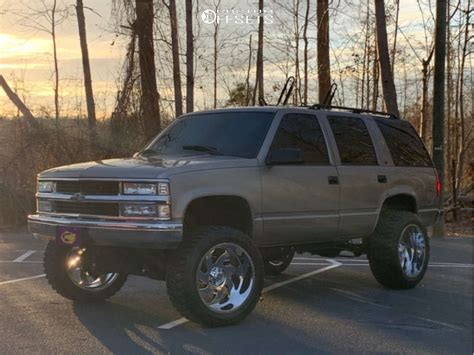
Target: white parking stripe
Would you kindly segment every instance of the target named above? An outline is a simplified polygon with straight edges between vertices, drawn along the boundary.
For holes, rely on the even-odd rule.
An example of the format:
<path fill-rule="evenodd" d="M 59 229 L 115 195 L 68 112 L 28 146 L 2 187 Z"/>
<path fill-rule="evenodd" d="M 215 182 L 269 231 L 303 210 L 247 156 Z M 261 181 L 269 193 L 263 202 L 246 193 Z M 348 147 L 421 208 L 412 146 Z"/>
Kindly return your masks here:
<path fill-rule="evenodd" d="M 329 270 L 338 267 L 342 265 L 342 264 L 334 260 L 330 259 L 326 259 L 331 265 L 325 267 L 320 269 L 315 270 L 281 282 L 273 284 L 263 289 L 261 293 L 265 293 L 275 289 L 312 276 Z M 158 329 L 164 329 L 168 330 L 185 323 L 189 320 L 185 318 L 180 318 L 180 319 L 167 323 L 158 327 Z"/>
<path fill-rule="evenodd" d="M 158 327 L 158 329 L 170 329 L 180 325 L 187 322 L 189 320 L 185 318 L 180 318 L 180 319 L 170 322 Z"/>
<path fill-rule="evenodd" d="M 16 258 L 13 262 L 22 262 L 36 252 L 37 251 L 31 250 L 29 250 L 20 256 Z"/>
<path fill-rule="evenodd" d="M 36 275 L 34 276 L 17 279 L 0 282 L 0 286 L 3 285 L 19 282 L 24 281 L 41 278 L 47 276 L 44 274 L 39 274 L 41 275 Z"/>

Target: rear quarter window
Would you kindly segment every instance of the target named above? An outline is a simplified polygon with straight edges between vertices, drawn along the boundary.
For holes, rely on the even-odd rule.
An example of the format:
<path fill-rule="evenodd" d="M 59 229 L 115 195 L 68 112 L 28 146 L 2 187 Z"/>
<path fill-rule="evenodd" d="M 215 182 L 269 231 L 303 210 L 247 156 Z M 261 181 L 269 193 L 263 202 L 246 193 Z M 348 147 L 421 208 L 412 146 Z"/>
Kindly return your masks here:
<path fill-rule="evenodd" d="M 433 165 L 430 157 L 423 143 L 412 126 L 407 121 L 397 120 L 397 121 L 385 119 L 376 119 L 376 122 L 389 148 L 393 161 L 396 166 L 427 167 L 432 167 Z"/>

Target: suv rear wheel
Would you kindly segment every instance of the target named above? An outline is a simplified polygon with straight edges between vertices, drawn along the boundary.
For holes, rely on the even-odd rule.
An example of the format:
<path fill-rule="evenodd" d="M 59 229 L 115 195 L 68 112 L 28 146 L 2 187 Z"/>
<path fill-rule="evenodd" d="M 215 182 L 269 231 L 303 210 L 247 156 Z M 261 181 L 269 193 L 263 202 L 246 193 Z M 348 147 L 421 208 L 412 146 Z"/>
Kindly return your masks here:
<path fill-rule="evenodd" d="M 248 236 L 241 232 L 230 227 L 212 226 L 197 230 L 190 235 L 174 253 L 169 260 L 166 279 L 168 292 L 171 301 L 175 307 L 184 317 L 201 324 L 208 326 L 220 326 L 234 324 L 245 318 L 255 307 L 260 297 L 263 284 L 263 264 L 261 255 Z"/>
<path fill-rule="evenodd" d="M 427 268 L 430 254 L 429 241 L 426 230 L 417 215 L 409 211 L 405 211 L 386 209 L 381 215 L 375 231 L 368 241 L 368 257 L 371 270 L 377 281 L 385 287 L 397 289 L 406 289 L 415 287 L 423 278 Z"/>
<path fill-rule="evenodd" d="M 273 251 L 269 257 L 264 257 L 264 267 L 266 275 L 276 275 L 280 274 L 288 268 L 292 261 L 294 256 L 294 248 L 290 248 L 284 247 L 286 248 L 280 248 L 277 253 Z"/>
<path fill-rule="evenodd" d="M 112 296 L 119 291 L 127 279 L 127 275 L 118 273 L 108 273 L 95 271 L 88 251 L 84 248 L 77 248 L 73 249 L 69 247 L 60 246 L 54 241 L 50 241 L 47 246 L 45 251 L 43 263 L 46 276 L 49 283 L 55 291 L 64 297 L 77 302 L 87 302 L 102 301 Z"/>

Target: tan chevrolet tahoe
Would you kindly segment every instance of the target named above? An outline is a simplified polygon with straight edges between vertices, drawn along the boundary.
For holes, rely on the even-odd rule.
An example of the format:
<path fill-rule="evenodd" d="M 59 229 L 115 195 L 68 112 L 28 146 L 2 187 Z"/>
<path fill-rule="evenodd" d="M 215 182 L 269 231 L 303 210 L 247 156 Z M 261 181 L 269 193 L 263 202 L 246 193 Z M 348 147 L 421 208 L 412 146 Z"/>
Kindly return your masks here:
<path fill-rule="evenodd" d="M 423 144 L 409 123 L 382 113 L 316 105 L 308 108 L 284 107 L 258 107 L 226 109 L 188 114 L 179 118 L 132 158 L 88 162 L 50 169 L 38 174 L 37 213 L 29 216 L 29 228 L 36 237 L 49 240 L 44 257 L 44 267 L 49 283 L 60 295 L 77 302 L 99 301 L 114 295 L 126 281 L 128 275 L 138 275 L 165 281 L 171 302 L 184 317 L 208 326 L 233 324 L 243 319 L 254 309 L 260 297 L 264 275 L 282 273 L 291 262 L 294 254 L 306 252 L 334 258 L 342 252 L 356 257 L 366 253 L 375 279 L 385 287 L 398 289 L 415 287 L 424 276 L 429 261 L 429 241 L 426 229 L 440 217 L 439 204 L 440 186 L 435 169 Z"/>

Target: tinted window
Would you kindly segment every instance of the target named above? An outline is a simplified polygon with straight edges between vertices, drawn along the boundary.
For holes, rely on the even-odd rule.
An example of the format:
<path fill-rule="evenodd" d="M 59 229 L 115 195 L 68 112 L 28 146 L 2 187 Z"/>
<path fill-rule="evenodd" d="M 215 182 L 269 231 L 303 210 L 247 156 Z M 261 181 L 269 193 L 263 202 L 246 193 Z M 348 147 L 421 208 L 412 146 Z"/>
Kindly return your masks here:
<path fill-rule="evenodd" d="M 382 133 L 391 153 L 393 161 L 396 166 L 418 166 L 425 167 L 432 166 L 431 160 L 421 140 L 411 125 L 405 121 L 398 121 L 377 119 L 376 122 Z"/>
<path fill-rule="evenodd" d="M 198 153 L 203 154 L 202 149 L 193 149 L 193 147 L 208 147 L 215 151 L 224 155 L 251 158 L 256 158 L 274 116 L 274 113 L 268 112 L 246 112 L 229 112 L 206 114 L 196 114 L 179 119 L 160 134 L 158 137 L 147 149 L 154 150 L 159 154 L 179 154 L 190 155 Z"/>
<path fill-rule="evenodd" d="M 282 120 L 275 137 L 271 149 L 286 148 L 296 148 L 301 149 L 304 153 L 304 163 L 308 165 L 329 165 L 329 159 L 326 145 L 322 131 L 316 117 L 312 115 L 298 114 L 287 114 Z"/>
<path fill-rule="evenodd" d="M 354 117 L 348 117 L 334 116 L 328 118 L 331 127 L 335 137 L 342 164 L 355 165 L 377 165 L 377 160 L 374 147 L 368 131 L 362 119 Z"/>

